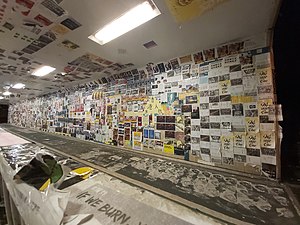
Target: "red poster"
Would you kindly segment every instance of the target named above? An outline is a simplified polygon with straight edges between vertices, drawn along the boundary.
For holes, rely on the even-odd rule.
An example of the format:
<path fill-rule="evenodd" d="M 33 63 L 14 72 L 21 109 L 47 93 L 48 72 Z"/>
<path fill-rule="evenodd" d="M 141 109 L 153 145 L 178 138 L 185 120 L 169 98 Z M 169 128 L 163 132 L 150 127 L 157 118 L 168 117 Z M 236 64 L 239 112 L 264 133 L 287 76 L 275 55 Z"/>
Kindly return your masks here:
<path fill-rule="evenodd" d="M 33 7 L 34 3 L 33 1 L 29 0 L 16 0 L 16 3 L 21 5 L 27 8 L 31 9 Z"/>
<path fill-rule="evenodd" d="M 142 117 L 138 117 L 138 126 L 142 126 Z"/>
<path fill-rule="evenodd" d="M 40 15 L 37 15 L 34 19 L 40 23 L 46 26 L 50 26 L 49 25 L 53 23 L 50 21 L 50 20 L 39 14 Z"/>

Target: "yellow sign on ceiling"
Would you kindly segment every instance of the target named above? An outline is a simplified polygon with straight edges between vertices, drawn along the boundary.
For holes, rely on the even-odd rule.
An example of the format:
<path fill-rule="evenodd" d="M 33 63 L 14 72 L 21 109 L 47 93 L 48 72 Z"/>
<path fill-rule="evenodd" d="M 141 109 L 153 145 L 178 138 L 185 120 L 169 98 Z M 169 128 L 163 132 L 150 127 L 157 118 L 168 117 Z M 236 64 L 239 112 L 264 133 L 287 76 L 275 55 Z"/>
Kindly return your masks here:
<path fill-rule="evenodd" d="M 165 0 L 167 5 L 168 5 L 169 9 L 177 21 L 178 22 L 184 22 L 192 19 L 201 15 L 210 10 L 223 3 L 228 0 Z"/>

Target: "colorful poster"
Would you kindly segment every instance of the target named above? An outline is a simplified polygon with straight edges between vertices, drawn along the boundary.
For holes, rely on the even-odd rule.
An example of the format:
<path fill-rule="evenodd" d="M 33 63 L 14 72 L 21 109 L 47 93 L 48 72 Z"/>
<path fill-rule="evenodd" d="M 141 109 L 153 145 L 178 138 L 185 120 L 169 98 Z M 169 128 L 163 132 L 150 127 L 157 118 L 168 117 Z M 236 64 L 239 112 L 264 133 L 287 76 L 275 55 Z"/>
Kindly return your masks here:
<path fill-rule="evenodd" d="M 164 144 L 164 152 L 170 154 L 174 154 L 174 146 L 169 144 Z"/>
<path fill-rule="evenodd" d="M 144 128 L 143 132 L 144 134 L 144 138 L 149 138 L 149 129 Z"/>
<path fill-rule="evenodd" d="M 149 137 L 150 139 L 154 139 L 155 137 L 155 133 L 154 129 L 149 129 Z"/>
<path fill-rule="evenodd" d="M 203 53 L 202 52 L 198 52 L 198 53 L 193 54 L 193 57 L 195 64 L 203 63 L 204 61 Z"/>
<path fill-rule="evenodd" d="M 138 150 L 142 150 L 142 143 L 143 142 L 134 140 L 133 143 L 133 149 Z"/>
<path fill-rule="evenodd" d="M 210 1 L 209 3 L 203 0 L 194 1 L 190 0 L 180 0 L 176 1 L 172 0 L 165 0 L 172 14 L 175 18 L 177 22 L 181 23 L 187 21 L 188 21 L 201 15 L 210 10 L 212 10 L 218 6 L 219 5 L 223 3 L 228 0 L 226 0 Z"/>
<path fill-rule="evenodd" d="M 141 143 L 142 139 L 142 132 L 133 132 L 133 140 L 136 141 L 140 141 Z"/>

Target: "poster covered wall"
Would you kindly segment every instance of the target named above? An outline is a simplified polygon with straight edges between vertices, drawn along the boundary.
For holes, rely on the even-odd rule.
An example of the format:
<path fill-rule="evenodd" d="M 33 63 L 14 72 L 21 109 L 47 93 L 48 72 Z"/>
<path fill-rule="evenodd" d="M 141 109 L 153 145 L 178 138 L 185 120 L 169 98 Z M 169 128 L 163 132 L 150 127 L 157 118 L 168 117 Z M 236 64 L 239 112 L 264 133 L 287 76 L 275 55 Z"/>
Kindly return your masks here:
<path fill-rule="evenodd" d="M 246 172 L 263 172 L 272 178 L 276 177 L 276 140 L 275 129 L 276 125 L 272 112 L 275 105 L 271 56 L 270 49 L 266 40 L 266 35 L 246 39 L 236 42 L 196 52 L 186 56 L 175 58 L 155 64 L 151 62 L 143 68 L 126 71 L 86 85 L 78 90 L 46 96 L 32 100 L 18 103 L 10 106 L 10 122 L 17 125 L 49 130 L 53 126 L 57 131 L 74 132 L 77 137 L 81 134 L 89 133 L 88 139 L 138 150 L 153 151 L 169 154 L 180 155 L 187 160 L 235 169 Z"/>

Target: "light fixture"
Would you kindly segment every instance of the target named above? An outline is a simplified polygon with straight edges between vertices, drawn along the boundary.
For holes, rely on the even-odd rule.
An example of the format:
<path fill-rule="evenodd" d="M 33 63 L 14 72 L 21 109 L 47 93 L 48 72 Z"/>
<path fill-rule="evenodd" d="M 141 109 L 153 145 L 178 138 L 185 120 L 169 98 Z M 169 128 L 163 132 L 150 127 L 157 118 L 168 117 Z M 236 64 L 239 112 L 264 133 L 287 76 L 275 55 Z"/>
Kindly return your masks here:
<path fill-rule="evenodd" d="M 11 92 L 7 91 L 6 90 L 3 94 L 4 96 L 8 96 L 12 94 Z"/>
<path fill-rule="evenodd" d="M 54 71 L 56 68 L 49 66 L 44 66 L 38 69 L 34 72 L 33 71 L 32 75 L 37 76 L 39 77 L 44 76 Z"/>
<path fill-rule="evenodd" d="M 148 0 L 138 5 L 126 12 L 122 15 L 108 24 L 98 31 L 93 35 L 89 36 L 89 40 L 90 39 L 102 45 L 128 32 L 152 19 L 161 14 L 159 10 L 152 1 L 153 0 Z"/>
<path fill-rule="evenodd" d="M 14 85 L 13 84 L 12 88 L 17 89 L 21 89 L 25 87 L 25 84 L 21 83 L 18 83 Z"/>
<path fill-rule="evenodd" d="M 4 97 L 2 96 L 0 96 L 0 100 L 4 99 Z"/>
<path fill-rule="evenodd" d="M 62 72 L 61 71 L 61 75 L 64 76 L 68 73 Z"/>

